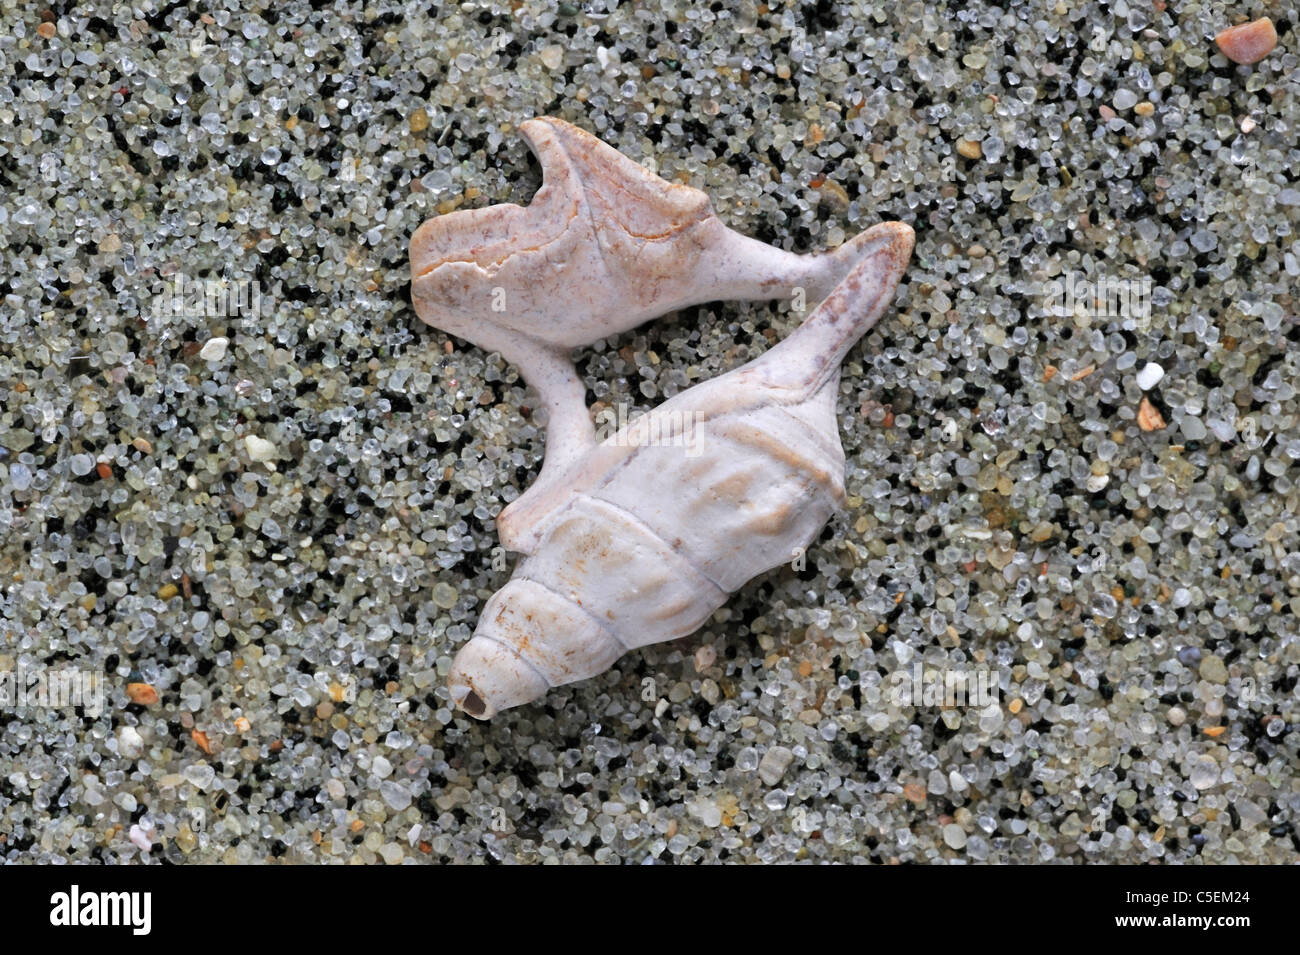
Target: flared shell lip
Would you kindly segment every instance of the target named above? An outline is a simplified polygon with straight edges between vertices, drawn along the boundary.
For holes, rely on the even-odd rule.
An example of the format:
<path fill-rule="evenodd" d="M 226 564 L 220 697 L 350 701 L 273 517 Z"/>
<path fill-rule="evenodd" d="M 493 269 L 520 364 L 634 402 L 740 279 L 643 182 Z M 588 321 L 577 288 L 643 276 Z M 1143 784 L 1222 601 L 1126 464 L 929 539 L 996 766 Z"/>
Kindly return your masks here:
<path fill-rule="evenodd" d="M 437 256 L 427 254 L 427 250 L 439 240 L 455 233 L 466 222 L 485 215 L 515 215 L 536 209 L 537 196 L 545 195 L 550 180 L 557 175 L 553 169 L 549 178 L 547 164 L 540 141 L 551 129 L 562 129 L 566 124 L 552 117 L 537 117 L 521 123 L 517 129 L 520 137 L 534 155 L 542 169 L 542 183 L 526 207 L 515 203 L 500 203 L 479 209 L 459 210 L 427 219 L 414 232 L 408 245 L 412 282 L 428 277 L 444 266 L 458 263 L 490 269 L 523 249 L 514 247 L 508 243 L 497 243 L 495 257 L 484 258 L 485 248 L 472 247 Z M 535 236 L 521 236 L 540 248 L 556 237 L 539 234 Z M 564 143 L 557 143 L 559 150 L 565 152 Z M 516 231 L 525 227 L 521 222 L 514 227 Z M 575 199 L 572 211 L 576 213 L 577 203 Z M 549 230 L 562 232 L 563 228 Z"/>

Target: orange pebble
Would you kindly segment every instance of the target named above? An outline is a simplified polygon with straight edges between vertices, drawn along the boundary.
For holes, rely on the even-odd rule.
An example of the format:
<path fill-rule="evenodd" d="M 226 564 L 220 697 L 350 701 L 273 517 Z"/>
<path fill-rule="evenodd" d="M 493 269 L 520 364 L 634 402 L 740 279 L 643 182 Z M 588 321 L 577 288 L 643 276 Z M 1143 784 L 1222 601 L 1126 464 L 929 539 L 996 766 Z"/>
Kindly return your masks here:
<path fill-rule="evenodd" d="M 126 689 L 127 694 L 131 702 L 142 705 L 151 705 L 157 703 L 159 699 L 157 691 L 150 685 L 146 683 L 128 683 Z"/>
<path fill-rule="evenodd" d="M 1145 396 L 1141 401 L 1138 411 L 1138 423 L 1142 430 L 1147 432 L 1164 429 L 1167 425 L 1165 420 L 1159 411 Z"/>
<path fill-rule="evenodd" d="M 1252 22 L 1225 29 L 1215 36 L 1215 43 L 1224 54 L 1235 63 L 1246 65 L 1253 64 L 1263 59 L 1276 47 L 1278 37 L 1270 18 L 1264 17 Z"/>

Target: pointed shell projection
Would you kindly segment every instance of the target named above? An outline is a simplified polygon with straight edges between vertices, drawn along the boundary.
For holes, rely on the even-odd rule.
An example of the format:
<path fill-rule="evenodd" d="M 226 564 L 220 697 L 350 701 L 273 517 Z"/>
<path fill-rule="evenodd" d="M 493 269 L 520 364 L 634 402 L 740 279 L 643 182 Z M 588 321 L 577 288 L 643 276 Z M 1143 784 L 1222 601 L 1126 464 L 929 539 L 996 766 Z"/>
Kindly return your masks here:
<path fill-rule="evenodd" d="M 455 658 L 449 680 L 451 697 L 467 714 L 480 718 L 538 698 L 551 687 L 588 678 L 608 669 L 625 651 L 690 634 L 749 579 L 788 560 L 814 539 L 843 496 L 844 459 L 836 416 L 840 360 L 888 307 L 914 245 L 910 227 L 886 222 L 866 232 L 862 260 L 792 335 L 755 361 L 673 397 L 590 450 L 547 489 L 497 522 L 504 543 L 526 555 L 507 584 L 486 603 L 475 634 Z"/>
<path fill-rule="evenodd" d="M 596 442 L 585 402 L 585 389 L 569 358 L 570 350 L 631 329 L 649 319 L 692 304 L 716 300 L 789 298 L 801 288 L 808 302 L 820 301 L 848 272 L 866 249 L 861 235 L 829 254 L 795 255 L 731 231 L 714 215 L 708 196 L 696 189 L 661 179 L 595 137 L 560 119 L 544 118 L 524 122 L 518 129 L 541 163 L 544 183 L 526 208 L 511 203 L 452 213 L 424 222 L 410 242 L 412 304 L 422 321 L 506 357 L 539 393 L 548 415 L 546 460 L 542 478 L 519 501 L 536 494 Z"/>

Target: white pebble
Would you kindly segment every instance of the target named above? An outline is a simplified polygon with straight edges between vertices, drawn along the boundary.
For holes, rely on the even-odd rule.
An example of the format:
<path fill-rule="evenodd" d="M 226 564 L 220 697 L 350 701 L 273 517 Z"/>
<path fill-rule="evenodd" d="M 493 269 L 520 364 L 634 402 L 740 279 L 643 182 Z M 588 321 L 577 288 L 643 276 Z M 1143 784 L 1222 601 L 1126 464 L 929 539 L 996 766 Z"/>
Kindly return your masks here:
<path fill-rule="evenodd" d="M 1114 107 L 1118 112 L 1132 108 L 1138 101 L 1138 95 L 1129 89 L 1122 89 L 1117 90 L 1113 100 Z"/>
<path fill-rule="evenodd" d="M 695 814 L 706 828 L 716 828 L 722 824 L 722 811 L 715 802 L 709 799 L 701 797 L 696 803 L 694 807 Z"/>
<path fill-rule="evenodd" d="M 381 796 L 390 808 L 400 811 L 406 809 L 412 803 L 412 795 L 410 790 L 406 785 L 390 780 L 385 780 L 380 787 Z"/>
<path fill-rule="evenodd" d="M 1190 756 L 1185 771 L 1193 786 L 1198 790 L 1204 790 L 1214 786 L 1219 782 L 1220 772 L 1218 764 L 1212 757 L 1196 754 Z"/>
<path fill-rule="evenodd" d="M 139 757 L 143 751 L 144 742 L 137 730 L 131 726 L 123 726 L 118 732 L 118 751 L 122 756 L 133 759 Z"/>
<path fill-rule="evenodd" d="M 967 836 L 963 829 L 958 825 L 954 823 L 950 823 L 943 828 L 943 837 L 946 844 L 953 849 L 959 850 L 965 847 L 967 842 Z"/>
<path fill-rule="evenodd" d="M 1205 422 L 1207 427 L 1220 441 L 1227 442 L 1236 440 L 1237 434 L 1235 424 L 1229 420 L 1217 418 L 1212 418 Z"/>
<path fill-rule="evenodd" d="M 1165 372 L 1162 366 L 1154 362 L 1148 362 L 1137 374 L 1136 379 L 1138 386 L 1144 391 L 1148 391 L 1156 386 L 1163 379 Z"/>
<path fill-rule="evenodd" d="M 277 453 L 277 448 L 272 442 L 255 435 L 249 435 L 244 438 L 244 443 L 249 456 L 253 461 L 264 462 L 274 459 Z"/>
<path fill-rule="evenodd" d="M 225 356 L 229 342 L 226 337 L 213 337 L 204 344 L 199 353 L 199 357 L 207 361 L 219 361 Z"/>
<path fill-rule="evenodd" d="M 33 479 L 33 475 L 30 469 L 25 465 L 18 462 L 13 462 L 9 467 L 9 479 L 12 486 L 15 490 L 24 491 L 30 487 Z"/>
<path fill-rule="evenodd" d="M 556 43 L 543 48 L 540 53 L 540 58 L 542 62 L 548 69 L 553 71 L 559 69 L 563 63 L 564 57 L 564 48 Z"/>
<path fill-rule="evenodd" d="M 1238 811 L 1241 821 L 1241 827 L 1247 830 L 1269 823 L 1270 817 L 1257 803 L 1243 799 L 1234 800 L 1235 807 Z"/>
<path fill-rule="evenodd" d="M 133 824 L 130 828 L 129 833 L 129 838 L 131 842 L 144 852 L 149 852 L 152 847 L 152 841 L 146 831 L 137 824 Z"/>
<path fill-rule="evenodd" d="M 758 774 L 761 780 L 768 786 L 773 786 L 781 780 L 793 759 L 793 752 L 787 747 L 778 745 L 768 749 L 760 761 L 758 768 Z"/>
<path fill-rule="evenodd" d="M 184 779 L 199 790 L 206 790 L 214 782 L 216 773 L 214 767 L 200 761 L 187 767 L 181 772 Z"/>
<path fill-rule="evenodd" d="M 1204 440 L 1208 432 L 1204 424 L 1200 418 L 1192 415 L 1185 415 L 1181 422 L 1181 429 L 1184 435 L 1188 440 L 1195 441 Z"/>

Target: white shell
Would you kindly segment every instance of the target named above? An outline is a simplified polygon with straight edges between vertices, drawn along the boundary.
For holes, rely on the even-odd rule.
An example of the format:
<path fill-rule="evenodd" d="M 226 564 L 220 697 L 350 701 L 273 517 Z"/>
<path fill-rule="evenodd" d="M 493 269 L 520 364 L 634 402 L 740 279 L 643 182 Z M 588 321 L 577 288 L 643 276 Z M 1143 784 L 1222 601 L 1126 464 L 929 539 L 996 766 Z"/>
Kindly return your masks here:
<path fill-rule="evenodd" d="M 688 186 L 666 182 L 590 134 L 562 120 L 547 117 L 526 121 L 518 129 L 543 166 L 543 184 L 527 207 L 503 204 L 436 217 L 420 225 L 410 243 L 413 306 L 422 321 L 506 357 L 537 391 L 548 414 L 544 473 L 515 506 L 536 495 L 597 442 L 585 402 L 585 389 L 569 357 L 570 350 L 628 330 L 648 320 L 687 305 L 716 300 L 763 300 L 792 297 L 801 288 L 808 303 L 820 301 L 849 271 L 865 251 L 865 234 L 826 254 L 795 255 L 729 230 L 714 214 L 707 194 Z"/>
<path fill-rule="evenodd" d="M 836 416 L 840 360 L 888 306 L 913 248 L 913 230 L 901 223 L 883 223 L 864 233 L 862 260 L 793 334 L 754 362 L 677 395 L 586 452 L 546 489 L 497 518 L 503 544 L 525 555 L 510 581 L 485 604 L 476 632 L 455 659 L 448 682 L 452 698 L 466 713 L 481 718 L 540 697 L 549 687 L 584 679 L 606 670 L 626 650 L 691 634 L 747 580 L 788 560 L 814 539 L 843 496 L 844 462 Z"/>

